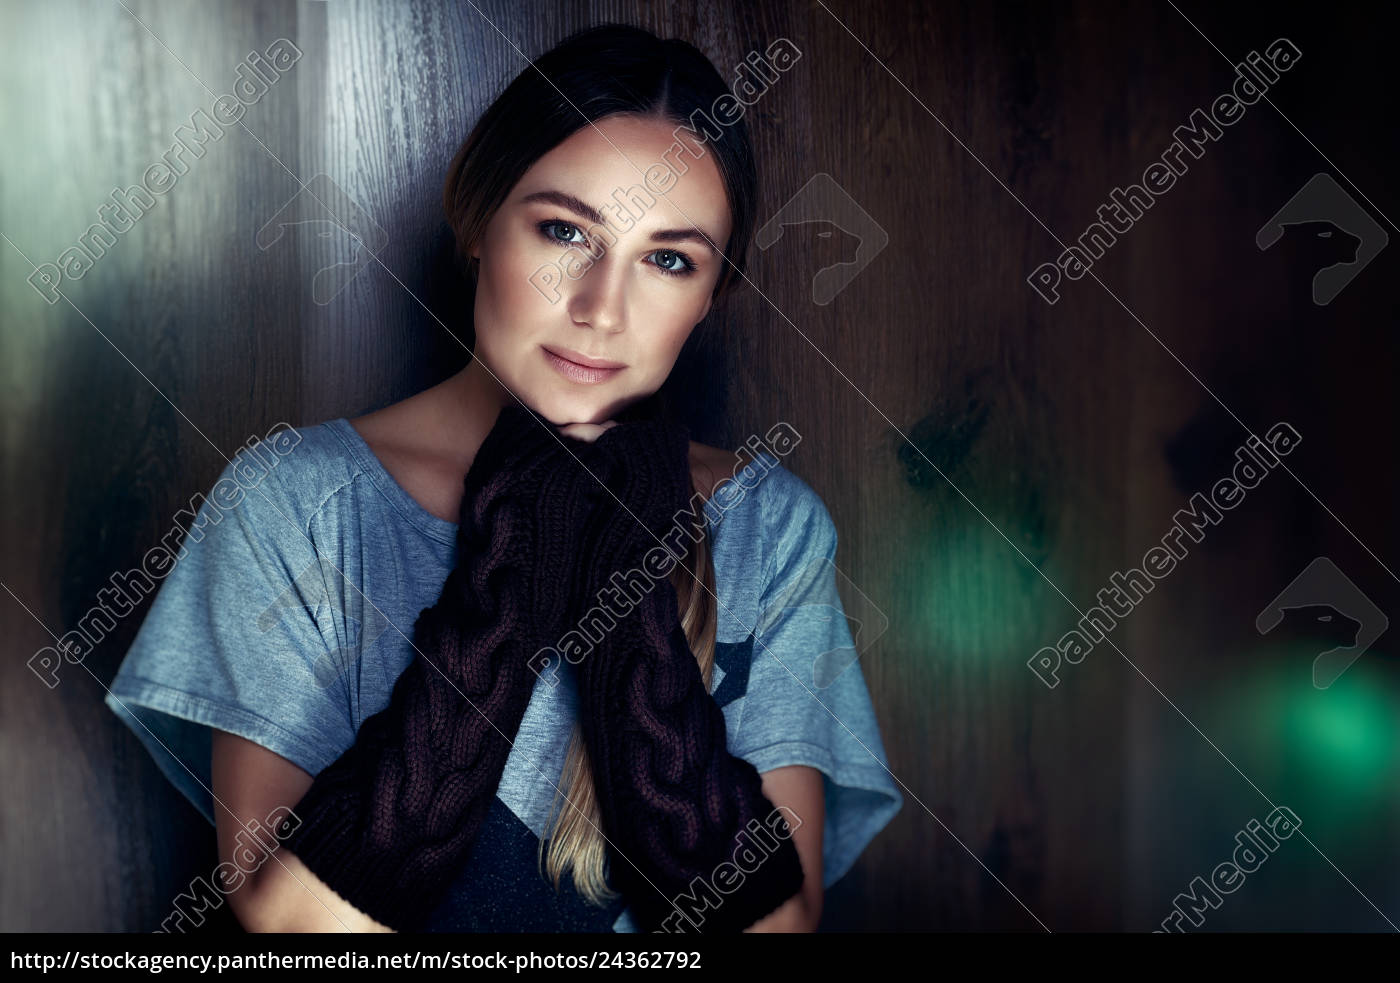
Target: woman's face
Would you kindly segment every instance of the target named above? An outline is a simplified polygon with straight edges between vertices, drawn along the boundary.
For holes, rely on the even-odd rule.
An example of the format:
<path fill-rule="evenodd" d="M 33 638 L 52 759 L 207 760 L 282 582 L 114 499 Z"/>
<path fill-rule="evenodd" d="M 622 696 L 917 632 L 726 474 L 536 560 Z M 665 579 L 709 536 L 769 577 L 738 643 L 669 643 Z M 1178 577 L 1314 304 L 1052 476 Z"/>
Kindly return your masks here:
<path fill-rule="evenodd" d="M 674 124 L 613 115 L 581 129 L 534 163 L 511 191 L 470 253 L 480 259 L 475 306 L 476 342 L 474 352 L 507 389 L 554 424 L 602 422 L 661 388 L 692 329 L 706 316 L 723 261 L 717 251 L 728 243 L 732 220 L 720 172 L 704 145 L 688 144 L 701 158 L 675 149 Z M 666 192 L 651 193 L 642 177 L 663 161 L 680 177 L 652 181 Z M 569 360 L 607 362 L 609 366 L 588 369 Z"/>

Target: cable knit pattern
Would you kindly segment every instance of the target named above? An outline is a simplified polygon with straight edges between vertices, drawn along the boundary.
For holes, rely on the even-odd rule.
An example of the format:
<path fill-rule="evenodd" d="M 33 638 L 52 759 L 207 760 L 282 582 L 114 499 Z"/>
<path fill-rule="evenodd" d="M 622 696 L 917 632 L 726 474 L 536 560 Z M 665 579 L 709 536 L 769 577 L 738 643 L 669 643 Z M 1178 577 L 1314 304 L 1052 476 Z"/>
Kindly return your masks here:
<path fill-rule="evenodd" d="M 528 667 L 528 658 L 557 634 L 578 593 L 576 580 L 560 573 L 574 567 L 590 504 L 583 485 L 596 483 L 578 460 L 590 445 L 560 435 L 533 411 L 511 404 L 502 410 L 465 476 L 456 565 L 435 605 L 422 611 L 414 627 L 418 654 L 397 681 L 388 707 L 365 720 L 349 750 L 319 774 L 294 811 L 302 823 L 284 843 L 338 895 L 383 924 L 398 930 L 415 928 L 432 911 L 465 862 L 497 788 L 512 744 L 538 678 Z"/>
<path fill-rule="evenodd" d="M 626 897 L 643 931 L 661 928 L 709 933 L 742 931 L 800 891 L 804 873 L 786 821 L 762 792 L 760 776 L 752 764 L 727 752 L 724 713 L 707 691 L 680 621 L 676 591 L 667 578 L 660 579 L 578 663 L 581 721 L 609 848 L 610 878 Z M 643 555 L 665 540 L 677 511 L 685 511 L 692 491 L 686 430 L 666 423 L 649 421 L 616 425 L 598 438 L 590 462 L 595 475 L 613 494 L 593 483 L 595 506 L 578 567 L 585 598 L 594 598 L 615 572 L 640 566 Z M 719 875 L 719 868 L 750 846 L 739 832 L 775 828 L 778 837 L 762 832 L 752 840 L 764 845 L 757 868 L 738 877 Z M 707 910 L 679 899 L 684 895 L 698 898 L 712 890 L 696 883 L 697 877 L 713 887 L 719 906 Z"/>

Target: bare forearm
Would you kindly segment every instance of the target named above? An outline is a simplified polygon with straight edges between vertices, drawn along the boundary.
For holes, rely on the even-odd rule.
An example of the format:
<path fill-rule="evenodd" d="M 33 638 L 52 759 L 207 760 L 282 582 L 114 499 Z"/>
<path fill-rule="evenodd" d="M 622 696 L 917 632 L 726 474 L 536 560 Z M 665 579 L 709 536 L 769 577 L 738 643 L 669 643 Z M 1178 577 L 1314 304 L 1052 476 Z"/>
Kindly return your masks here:
<path fill-rule="evenodd" d="M 427 915 L 467 859 L 494 795 L 536 680 L 513 643 L 494 625 L 480 631 L 461 629 L 474 670 L 446 677 L 420 654 L 397 682 L 389 707 L 364 722 L 353 746 L 321 774 L 295 809 L 303 823 L 287 837 L 286 846 L 335 891 L 382 923 L 405 929 Z M 417 635 L 421 649 L 441 655 L 448 642 L 438 643 L 433 610 L 421 617 Z"/>
<path fill-rule="evenodd" d="M 600 647 L 586 657 L 579 674 L 584 727 L 605 823 L 619 853 L 613 864 L 619 884 L 629 885 L 633 909 L 648 930 L 666 922 L 682 929 L 698 921 L 701 931 L 738 931 L 774 912 L 800 892 L 804 877 L 786 817 L 764 794 L 755 767 L 728 752 L 723 713 L 706 689 L 675 612 L 675 592 L 663 584 L 622 620 Z M 697 897 L 700 910 L 693 922 L 687 911 L 675 912 L 676 899 Z M 721 900 L 708 908 L 696 890 Z"/>
<path fill-rule="evenodd" d="M 314 933 L 329 932 L 384 933 L 393 931 L 352 906 L 328 887 L 290 851 L 280 848 L 230 899 L 236 917 L 247 931 L 261 933 Z"/>

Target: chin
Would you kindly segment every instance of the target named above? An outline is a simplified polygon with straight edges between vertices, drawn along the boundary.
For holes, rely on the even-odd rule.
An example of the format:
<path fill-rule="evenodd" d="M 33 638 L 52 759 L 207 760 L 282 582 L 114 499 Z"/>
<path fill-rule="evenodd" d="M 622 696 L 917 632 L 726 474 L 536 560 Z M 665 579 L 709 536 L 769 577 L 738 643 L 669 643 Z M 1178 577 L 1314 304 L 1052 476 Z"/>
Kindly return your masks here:
<path fill-rule="evenodd" d="M 556 426 L 563 426 L 573 423 L 601 423 L 613 417 L 625 404 L 612 400 L 603 401 L 597 398 L 587 398 L 550 389 L 541 395 L 532 394 L 528 399 L 522 395 L 523 401 L 542 416 Z"/>

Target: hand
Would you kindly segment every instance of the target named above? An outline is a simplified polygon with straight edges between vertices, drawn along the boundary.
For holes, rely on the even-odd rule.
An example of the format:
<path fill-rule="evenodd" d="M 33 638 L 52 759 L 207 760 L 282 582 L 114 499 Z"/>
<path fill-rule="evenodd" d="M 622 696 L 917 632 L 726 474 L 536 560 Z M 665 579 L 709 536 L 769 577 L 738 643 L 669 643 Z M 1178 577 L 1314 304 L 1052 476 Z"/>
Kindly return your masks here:
<path fill-rule="evenodd" d="M 559 428 L 558 432 L 563 435 L 591 443 L 595 441 L 602 433 L 618 424 L 616 420 L 608 420 L 601 424 L 581 423 L 572 423 Z"/>
<path fill-rule="evenodd" d="M 477 451 L 466 474 L 461 519 L 464 524 L 483 515 L 497 499 L 511 499 L 535 495 L 552 473 L 553 467 L 572 461 L 574 471 L 579 467 L 575 458 L 585 442 L 573 437 L 527 406 L 508 402 L 503 406 Z"/>
<path fill-rule="evenodd" d="M 593 446 L 592 467 L 598 482 L 592 491 L 597 503 L 591 512 L 590 533 L 579 558 L 580 579 L 588 597 L 609 581 L 613 572 L 636 567 L 647 552 L 665 542 L 675 548 L 694 541 L 689 528 L 682 540 L 674 532 L 679 520 L 686 523 L 693 490 L 689 459 L 689 434 L 685 427 L 661 421 L 642 421 L 615 425 L 599 436 Z"/>
<path fill-rule="evenodd" d="M 775 812 L 754 765 L 728 753 L 724 713 L 707 690 L 678 611 L 676 593 L 666 576 L 642 589 L 639 603 L 625 611 L 577 665 L 579 715 L 616 886 L 629 901 L 641 931 L 656 931 L 675 917 L 671 903 L 749 846 L 744 838 Z M 620 424 L 595 440 L 598 472 L 606 486 L 579 561 L 577 578 L 591 592 L 621 571 L 636 567 L 655 572 L 642 558 L 663 542 L 670 549 L 686 549 L 690 538 L 676 538 L 674 530 L 700 517 L 689 468 L 689 436 L 683 428 L 658 422 Z M 704 932 L 737 932 L 760 920 L 801 890 L 804 872 L 795 846 L 787 836 L 779 841 L 777 852 L 743 877 L 742 890 L 732 891 L 702 923 Z"/>
<path fill-rule="evenodd" d="M 590 443 L 559 434 L 551 423 L 529 408 L 510 403 L 502 409 L 465 475 L 457 543 L 457 566 L 448 576 L 443 593 L 469 602 L 468 615 L 498 620 L 505 605 L 513 609 L 512 623 L 530 636 L 530 643 L 548 644 L 556 640 L 579 587 L 569 573 L 575 565 L 592 499 L 587 490 L 595 485 Z M 473 583 L 462 581 L 470 568 Z"/>

